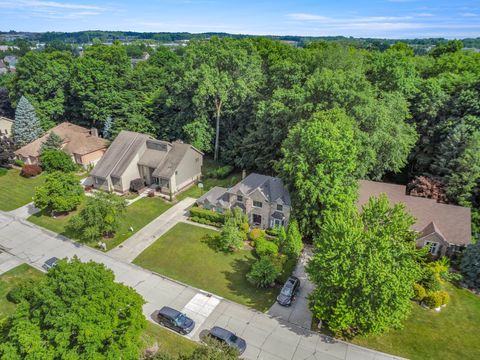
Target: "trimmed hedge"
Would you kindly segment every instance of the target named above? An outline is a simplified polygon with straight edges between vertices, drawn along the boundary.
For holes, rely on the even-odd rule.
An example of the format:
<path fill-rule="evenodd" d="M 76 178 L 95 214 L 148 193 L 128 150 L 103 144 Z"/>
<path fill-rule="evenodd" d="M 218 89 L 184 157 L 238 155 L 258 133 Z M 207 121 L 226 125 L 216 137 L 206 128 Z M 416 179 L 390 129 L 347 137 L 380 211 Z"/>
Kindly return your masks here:
<path fill-rule="evenodd" d="M 263 238 L 260 238 L 255 241 L 255 250 L 258 256 L 261 257 L 273 257 L 277 255 L 278 255 L 278 246 L 273 242 L 267 240 Z"/>
<path fill-rule="evenodd" d="M 220 228 L 222 227 L 222 224 L 220 223 L 214 222 L 207 219 L 202 218 L 198 217 L 194 216 L 196 217 L 191 217 L 190 220 L 198 223 L 207 225 L 214 226 Z"/>
<path fill-rule="evenodd" d="M 214 211 L 205 209 L 200 207 L 192 207 L 190 210 L 190 217 L 193 218 L 199 218 L 207 220 L 213 223 L 215 223 L 224 224 L 225 220 L 225 215 Z"/>
<path fill-rule="evenodd" d="M 265 231 L 261 229 L 257 228 L 255 228 L 250 231 L 249 236 L 250 240 L 254 241 L 254 242 L 261 238 L 265 237 Z"/>
<path fill-rule="evenodd" d="M 40 166 L 36 165 L 26 165 L 22 168 L 21 172 L 21 176 L 28 178 L 33 177 L 38 175 L 42 172 L 42 168 Z"/>

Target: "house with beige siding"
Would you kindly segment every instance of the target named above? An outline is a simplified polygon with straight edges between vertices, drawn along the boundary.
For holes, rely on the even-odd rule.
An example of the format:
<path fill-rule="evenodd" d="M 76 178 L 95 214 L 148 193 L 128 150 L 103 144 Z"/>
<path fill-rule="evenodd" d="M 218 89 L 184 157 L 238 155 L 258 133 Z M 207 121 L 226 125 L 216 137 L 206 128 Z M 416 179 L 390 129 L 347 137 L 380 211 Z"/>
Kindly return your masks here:
<path fill-rule="evenodd" d="M 63 141 L 61 149 L 71 156 L 74 162 L 85 168 L 93 167 L 99 161 L 106 151 L 108 145 L 108 141 L 98 136 L 98 132 L 96 128 L 88 129 L 68 122 L 64 122 L 46 132 L 43 136 L 26 145 L 15 151 L 16 157 L 28 164 L 38 164 L 42 146 L 52 132 L 59 136 Z"/>
<path fill-rule="evenodd" d="M 288 192 L 280 178 L 252 173 L 234 186 L 228 189 L 220 187 L 213 188 L 197 200 L 197 205 L 201 207 L 219 212 L 223 212 L 228 209 L 238 208 L 248 215 L 250 224 L 255 227 L 264 228 L 272 228 L 278 226 L 283 226 L 287 227 L 291 211 L 291 200 Z"/>
<path fill-rule="evenodd" d="M 179 141 L 171 142 L 157 140 L 148 135 L 129 131 L 121 131 L 112 143 L 102 159 L 98 163 L 91 173 L 91 182 L 95 188 L 123 193 L 128 192 L 132 180 L 140 178 L 144 180 L 145 185 L 155 189 L 161 193 L 174 195 L 199 180 L 201 176 L 201 169 L 203 162 L 203 153 L 191 145 Z"/>
<path fill-rule="evenodd" d="M 10 137 L 11 135 L 11 131 L 13 123 L 13 120 L 10 119 L 5 117 L 0 116 L 0 136 L 5 136 Z"/>

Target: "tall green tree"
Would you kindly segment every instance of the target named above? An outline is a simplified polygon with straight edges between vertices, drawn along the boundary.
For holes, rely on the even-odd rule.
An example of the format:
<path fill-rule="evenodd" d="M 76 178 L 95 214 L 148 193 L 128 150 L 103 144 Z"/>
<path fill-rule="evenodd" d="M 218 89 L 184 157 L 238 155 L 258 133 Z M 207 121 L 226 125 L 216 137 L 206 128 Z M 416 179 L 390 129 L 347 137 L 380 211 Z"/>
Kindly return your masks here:
<path fill-rule="evenodd" d="M 371 198 L 360 214 L 354 204 L 347 204 L 338 210 L 329 210 L 324 215 L 324 222 L 314 241 L 314 254 L 307 267 L 308 275 L 316 287 L 309 297 L 313 315 L 325 322 L 329 329 L 338 335 L 349 336 L 360 334 L 378 334 L 392 327 L 400 326 L 403 320 L 409 315 L 411 308 L 410 300 L 413 296 L 413 286 L 420 278 L 422 274 L 420 260 L 425 251 L 416 249 L 415 242 L 416 234 L 411 228 L 415 221 L 413 217 L 406 212 L 404 205 L 400 204 L 390 207 L 387 197 L 383 195 L 379 198 Z"/>
<path fill-rule="evenodd" d="M 45 151 L 46 150 L 60 150 L 63 143 L 63 139 L 55 133 L 56 132 L 51 131 L 48 136 L 46 140 L 41 146 L 41 152 Z"/>
<path fill-rule="evenodd" d="M 322 223 L 322 218 L 324 210 L 332 210 L 346 203 L 352 203 L 356 200 L 357 182 L 355 178 L 357 151 L 357 144 L 354 134 L 354 122 L 342 110 L 335 109 L 316 113 L 310 119 L 300 122 L 292 128 L 282 146 L 282 153 L 283 157 L 276 165 L 277 171 L 290 191 L 295 211 L 295 216 L 298 220 L 300 229 L 303 235 L 311 238 L 318 233 Z"/>
<path fill-rule="evenodd" d="M 114 273 L 102 264 L 93 262 L 83 263 L 76 258 L 68 261 L 60 260 L 43 278 L 29 287 L 13 315 L 4 323 L 0 338 L 0 357 L 7 359 L 43 359 L 47 360 L 62 359 L 128 359 L 135 360 L 139 358 L 142 344 L 140 336 L 147 324 L 142 311 L 144 300 L 133 289 L 122 284 L 114 282 Z"/>
<path fill-rule="evenodd" d="M 84 196 L 84 191 L 78 180 L 74 174 L 56 171 L 46 175 L 44 185 L 36 188 L 33 201 L 34 200 L 35 207 L 51 213 L 62 212 L 67 212 L 76 208 L 81 202 Z"/>
<path fill-rule="evenodd" d="M 40 161 L 43 170 L 50 172 L 59 171 L 67 173 L 72 172 L 78 170 L 78 166 L 74 163 L 71 156 L 62 150 L 58 149 L 48 149 L 41 152 Z"/>
<path fill-rule="evenodd" d="M 184 89 L 189 89 L 191 94 L 196 118 L 204 116 L 214 119 L 215 135 L 214 158 L 216 161 L 219 155 L 221 118 L 224 113 L 236 111 L 249 97 L 255 96 L 262 79 L 260 59 L 249 41 L 237 41 L 230 39 L 213 38 L 208 41 L 194 41 L 187 47 L 185 57 Z"/>
<path fill-rule="evenodd" d="M 23 146 L 35 140 L 41 136 L 42 132 L 38 119 L 36 115 L 35 110 L 28 100 L 23 96 L 22 96 L 17 106 L 15 113 L 15 120 L 12 127 L 12 133 L 15 144 L 19 147 Z"/>
<path fill-rule="evenodd" d="M 461 271 L 464 276 L 464 280 L 467 285 L 472 288 L 476 289 L 480 289 L 480 241 L 477 240 L 476 243 L 468 245 L 465 251 L 464 251 L 460 267 Z"/>
<path fill-rule="evenodd" d="M 281 247 L 281 252 L 290 257 L 295 258 L 299 256 L 302 250 L 303 246 L 302 237 L 300 232 L 298 226 L 296 219 L 292 219 L 289 223 L 287 232 L 286 236 L 286 240 L 282 248 Z"/>

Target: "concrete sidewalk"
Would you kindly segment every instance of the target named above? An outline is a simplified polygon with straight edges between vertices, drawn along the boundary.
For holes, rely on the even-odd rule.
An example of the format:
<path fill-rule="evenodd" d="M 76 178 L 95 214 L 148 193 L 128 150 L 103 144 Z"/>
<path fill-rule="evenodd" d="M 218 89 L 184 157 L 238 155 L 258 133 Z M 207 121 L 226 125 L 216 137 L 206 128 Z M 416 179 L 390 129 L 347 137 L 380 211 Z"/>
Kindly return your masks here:
<path fill-rule="evenodd" d="M 16 267 L 21 264 L 22 264 L 22 261 L 17 258 L 16 257 L 4 252 L 0 252 L 0 275 Z"/>
<path fill-rule="evenodd" d="M 14 216 L 22 219 L 26 219 L 32 215 L 36 214 L 36 213 L 40 212 L 40 209 L 36 208 L 33 203 L 33 202 L 30 203 L 25 205 L 21 207 L 11 211 L 8 213 Z"/>
<path fill-rule="evenodd" d="M 162 235 L 180 221 L 186 220 L 188 209 L 194 204 L 196 199 L 187 197 L 166 211 L 118 246 L 108 252 L 109 255 L 117 259 L 124 261 L 131 262 L 147 248 L 151 245 Z"/>
<path fill-rule="evenodd" d="M 122 260 L 116 259 L 109 255 L 75 242 L 23 220 L 16 218 L 9 214 L 0 212 L 0 251 L 7 252 L 21 262 L 25 262 L 41 270 L 42 263 L 51 257 L 66 258 L 78 257 L 83 261 L 94 261 L 103 264 L 114 272 L 116 281 L 134 288 L 145 300 L 143 308 L 144 315 L 154 323 L 156 310 L 164 306 L 168 306 L 185 311 L 187 315 L 193 318 L 202 318 L 193 336 L 193 340 L 199 340 L 199 336 L 216 324 L 236 332 L 247 340 L 247 350 L 242 358 L 267 360 L 272 359 L 289 360 L 306 359 L 345 360 L 388 360 L 400 358 L 326 337 L 301 328 L 296 325 L 215 296 L 210 295 L 202 291 L 158 275 Z M 204 311 L 198 307 L 207 302 L 208 311 Z M 204 296 L 217 298 L 216 300 L 206 301 Z"/>

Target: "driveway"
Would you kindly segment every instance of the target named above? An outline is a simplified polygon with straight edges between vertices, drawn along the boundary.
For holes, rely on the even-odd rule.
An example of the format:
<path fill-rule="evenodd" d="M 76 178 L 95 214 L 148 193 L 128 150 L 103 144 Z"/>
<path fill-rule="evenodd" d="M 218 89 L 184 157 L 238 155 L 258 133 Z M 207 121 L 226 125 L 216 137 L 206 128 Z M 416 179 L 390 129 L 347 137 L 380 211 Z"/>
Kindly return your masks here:
<path fill-rule="evenodd" d="M 269 309 L 268 314 L 276 318 L 280 321 L 287 322 L 308 330 L 311 328 L 312 316 L 308 306 L 308 301 L 307 297 L 314 288 L 313 284 L 309 281 L 305 270 L 305 266 L 312 255 L 312 251 L 311 246 L 306 246 L 302 252 L 293 274 L 299 278 L 301 283 L 300 289 L 293 304 L 289 307 L 284 307 L 276 303 Z"/>
<path fill-rule="evenodd" d="M 344 360 L 357 359 L 368 360 L 399 359 L 392 356 L 342 342 L 332 340 L 277 318 L 209 294 L 156 274 L 104 253 L 71 241 L 66 238 L 8 214 L 0 212 L 0 251 L 6 252 L 20 260 L 40 269 L 44 261 L 53 256 L 60 258 L 77 256 L 83 261 L 92 260 L 104 264 L 114 272 L 116 281 L 130 286 L 143 296 L 146 302 L 143 308 L 144 315 L 151 321 L 155 311 L 164 306 L 170 306 L 185 311 L 187 315 L 197 320 L 197 326 L 191 337 L 197 341 L 202 333 L 214 325 L 223 326 L 236 332 L 247 340 L 247 350 L 243 358 L 250 359 L 278 359 L 282 360 L 307 359 Z"/>
<path fill-rule="evenodd" d="M 196 199 L 187 197 L 166 211 L 118 246 L 108 252 L 110 256 L 124 261 L 131 262 L 147 248 L 151 245 L 162 235 L 180 221 L 186 220 L 188 209 L 195 203 Z"/>

